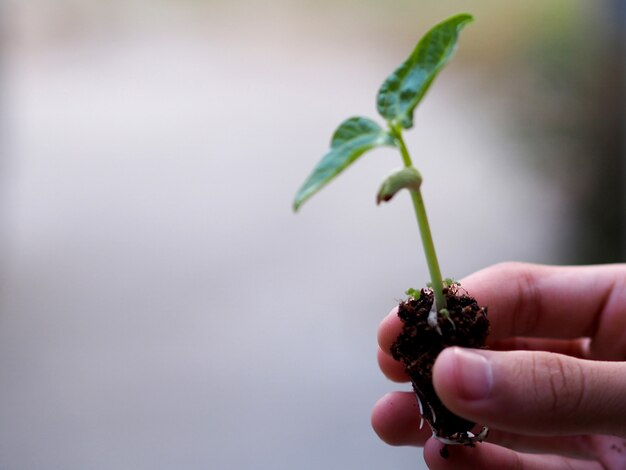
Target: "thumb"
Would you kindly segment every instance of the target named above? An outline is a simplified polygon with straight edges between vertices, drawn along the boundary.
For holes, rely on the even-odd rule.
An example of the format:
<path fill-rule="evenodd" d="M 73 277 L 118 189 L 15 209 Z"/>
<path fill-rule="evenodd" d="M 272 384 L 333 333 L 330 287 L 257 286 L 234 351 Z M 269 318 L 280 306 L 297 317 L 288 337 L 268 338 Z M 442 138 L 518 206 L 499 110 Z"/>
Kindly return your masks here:
<path fill-rule="evenodd" d="M 465 349 L 454 347 L 443 351 L 436 360 L 433 371 L 434 387 L 439 397 L 450 410 L 463 417 L 479 423 L 503 430 L 519 433 L 541 435 L 585 434 L 610 434 L 626 436 L 626 364 L 619 362 L 606 362 L 583 360 L 554 353 L 530 351 L 497 351 Z"/>

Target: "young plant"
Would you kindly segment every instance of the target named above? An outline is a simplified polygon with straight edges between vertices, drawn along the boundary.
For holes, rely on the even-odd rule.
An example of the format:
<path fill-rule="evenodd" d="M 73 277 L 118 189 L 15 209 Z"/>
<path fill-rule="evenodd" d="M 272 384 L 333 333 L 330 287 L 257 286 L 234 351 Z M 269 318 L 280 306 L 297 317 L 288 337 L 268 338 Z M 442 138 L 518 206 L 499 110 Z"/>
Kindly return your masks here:
<path fill-rule="evenodd" d="M 386 146 L 396 147 L 400 151 L 404 168 L 392 173 L 382 184 L 377 196 L 377 202 L 387 202 L 400 190 L 405 188 L 410 190 L 434 294 L 437 312 L 446 308 L 446 300 L 443 294 L 443 281 L 420 188 L 422 181 L 419 171 L 415 168 L 403 138 L 403 130 L 413 128 L 414 111 L 438 74 L 452 57 L 455 51 L 459 33 L 473 18 L 467 14 L 461 14 L 452 17 L 435 26 L 421 39 L 408 59 L 389 76 L 378 90 L 377 107 L 380 114 L 386 121 L 388 129 L 383 129 L 375 122 L 365 117 L 352 117 L 343 122 L 336 130 L 331 141 L 331 149 L 323 158 L 297 193 L 293 206 L 296 212 L 303 203 L 337 176 L 366 152 L 377 147 Z"/>
<path fill-rule="evenodd" d="M 407 290 L 409 299 L 398 306 L 398 315 L 404 323 L 403 331 L 392 347 L 393 356 L 404 363 L 406 372 L 411 378 L 420 406 L 420 414 L 429 424 L 435 437 L 445 444 L 459 444 L 472 445 L 486 436 L 486 428 L 476 435 L 470 431 L 476 424 L 456 416 L 443 406 L 434 392 L 431 371 L 435 358 L 443 348 L 453 345 L 483 348 L 489 327 L 485 308 L 479 307 L 475 300 L 460 289 L 459 284 L 442 276 L 421 192 L 422 176 L 414 166 L 403 137 L 403 131 L 413 128 L 415 110 L 439 73 L 452 57 L 456 49 L 459 33 L 473 18 L 468 14 L 458 14 L 436 25 L 422 37 L 411 54 L 384 82 L 378 91 L 377 110 L 387 123 L 385 128 L 367 117 L 352 117 L 341 123 L 332 137 L 330 148 L 298 191 L 293 204 L 294 211 L 298 211 L 305 202 L 368 151 L 383 146 L 398 148 L 404 166 L 390 174 L 383 182 L 377 194 L 377 203 L 390 201 L 402 188 L 408 190 L 411 197 L 430 276 L 429 288 Z"/>

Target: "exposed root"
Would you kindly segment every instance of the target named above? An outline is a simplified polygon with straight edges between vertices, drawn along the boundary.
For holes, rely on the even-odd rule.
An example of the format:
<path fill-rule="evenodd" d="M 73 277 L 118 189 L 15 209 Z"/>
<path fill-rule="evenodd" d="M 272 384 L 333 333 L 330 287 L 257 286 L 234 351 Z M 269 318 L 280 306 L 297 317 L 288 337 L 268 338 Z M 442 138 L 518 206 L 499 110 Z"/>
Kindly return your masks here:
<path fill-rule="evenodd" d="M 423 406 L 419 396 L 416 395 L 417 400 L 419 407 L 420 419 L 419 430 L 423 429 L 424 423 L 423 410 Z"/>
<path fill-rule="evenodd" d="M 460 432 L 446 437 L 437 435 L 433 429 L 433 438 L 446 445 L 464 445 L 472 447 L 477 443 L 482 442 L 486 439 L 489 431 L 488 427 L 484 426 L 479 433 L 475 435 L 471 432 Z"/>

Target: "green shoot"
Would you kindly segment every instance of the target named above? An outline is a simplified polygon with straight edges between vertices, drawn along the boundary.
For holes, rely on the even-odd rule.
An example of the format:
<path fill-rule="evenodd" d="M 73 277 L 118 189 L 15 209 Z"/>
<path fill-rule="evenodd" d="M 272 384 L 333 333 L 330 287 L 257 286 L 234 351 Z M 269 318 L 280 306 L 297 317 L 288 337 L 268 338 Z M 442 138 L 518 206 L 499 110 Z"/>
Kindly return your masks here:
<path fill-rule="evenodd" d="M 461 287 L 461 283 L 451 278 L 447 278 L 443 280 L 445 288 L 446 287 L 450 287 L 455 286 Z"/>
<path fill-rule="evenodd" d="M 406 295 L 413 298 L 413 299 L 418 300 L 421 296 L 421 292 L 419 289 L 411 288 L 410 288 L 405 291 L 405 293 Z"/>
<path fill-rule="evenodd" d="M 368 118 L 354 117 L 343 122 L 332 137 L 330 150 L 321 160 L 297 193 L 293 205 L 294 211 L 298 211 L 302 204 L 368 151 L 381 146 L 395 147 L 399 150 L 404 167 L 394 172 L 383 182 L 377 195 L 377 203 L 390 201 L 400 189 L 407 189 L 411 196 L 429 272 L 435 302 L 433 314 L 445 315 L 447 305 L 443 289 L 456 283 L 449 278 L 443 281 L 421 192 L 422 176 L 414 166 L 402 134 L 403 130 L 412 128 L 414 123 L 414 110 L 427 92 L 435 78 L 452 57 L 456 49 L 459 34 L 465 25 L 474 20 L 470 14 L 458 14 L 436 25 L 422 37 L 408 59 L 397 68 L 384 82 L 378 91 L 377 102 L 378 113 L 386 120 L 387 130 Z M 406 294 L 419 299 L 419 291 L 409 288 Z"/>

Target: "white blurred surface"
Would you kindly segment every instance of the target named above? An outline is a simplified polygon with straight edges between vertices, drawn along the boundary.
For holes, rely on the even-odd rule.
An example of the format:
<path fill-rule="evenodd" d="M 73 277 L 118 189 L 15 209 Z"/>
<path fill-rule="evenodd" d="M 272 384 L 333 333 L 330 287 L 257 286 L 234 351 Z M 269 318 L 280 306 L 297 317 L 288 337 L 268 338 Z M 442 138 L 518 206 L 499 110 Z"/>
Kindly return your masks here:
<path fill-rule="evenodd" d="M 380 82 L 408 51 L 371 48 L 376 38 L 359 40 L 358 30 L 315 40 L 314 29 L 289 25 L 247 22 L 229 30 L 222 15 L 205 17 L 206 27 L 187 30 L 184 22 L 164 29 L 130 31 L 104 39 L 98 35 L 12 55 L 6 77 L 11 152 L 4 175 L 7 237 L 0 295 L 0 469 L 222 469 L 417 468 L 422 451 L 387 447 L 376 438 L 369 425 L 370 406 L 386 391 L 404 387 L 388 383 L 376 369 L 376 325 L 406 289 L 428 281 L 408 197 L 401 195 L 392 204 L 377 208 L 373 199 L 381 178 L 401 162 L 390 149 L 370 154 L 293 215 L 290 210 L 292 195 L 325 150 L 334 127 L 344 118 L 357 113 L 375 117 L 374 96 Z M 442 75 L 419 110 L 416 129 L 405 136 L 425 179 L 424 191 L 444 275 L 457 278 L 491 263 L 506 260 L 559 261 L 559 235 L 567 226 L 562 200 L 523 163 L 525 149 L 507 135 L 507 114 L 490 95 L 482 75 L 458 67 Z"/>

